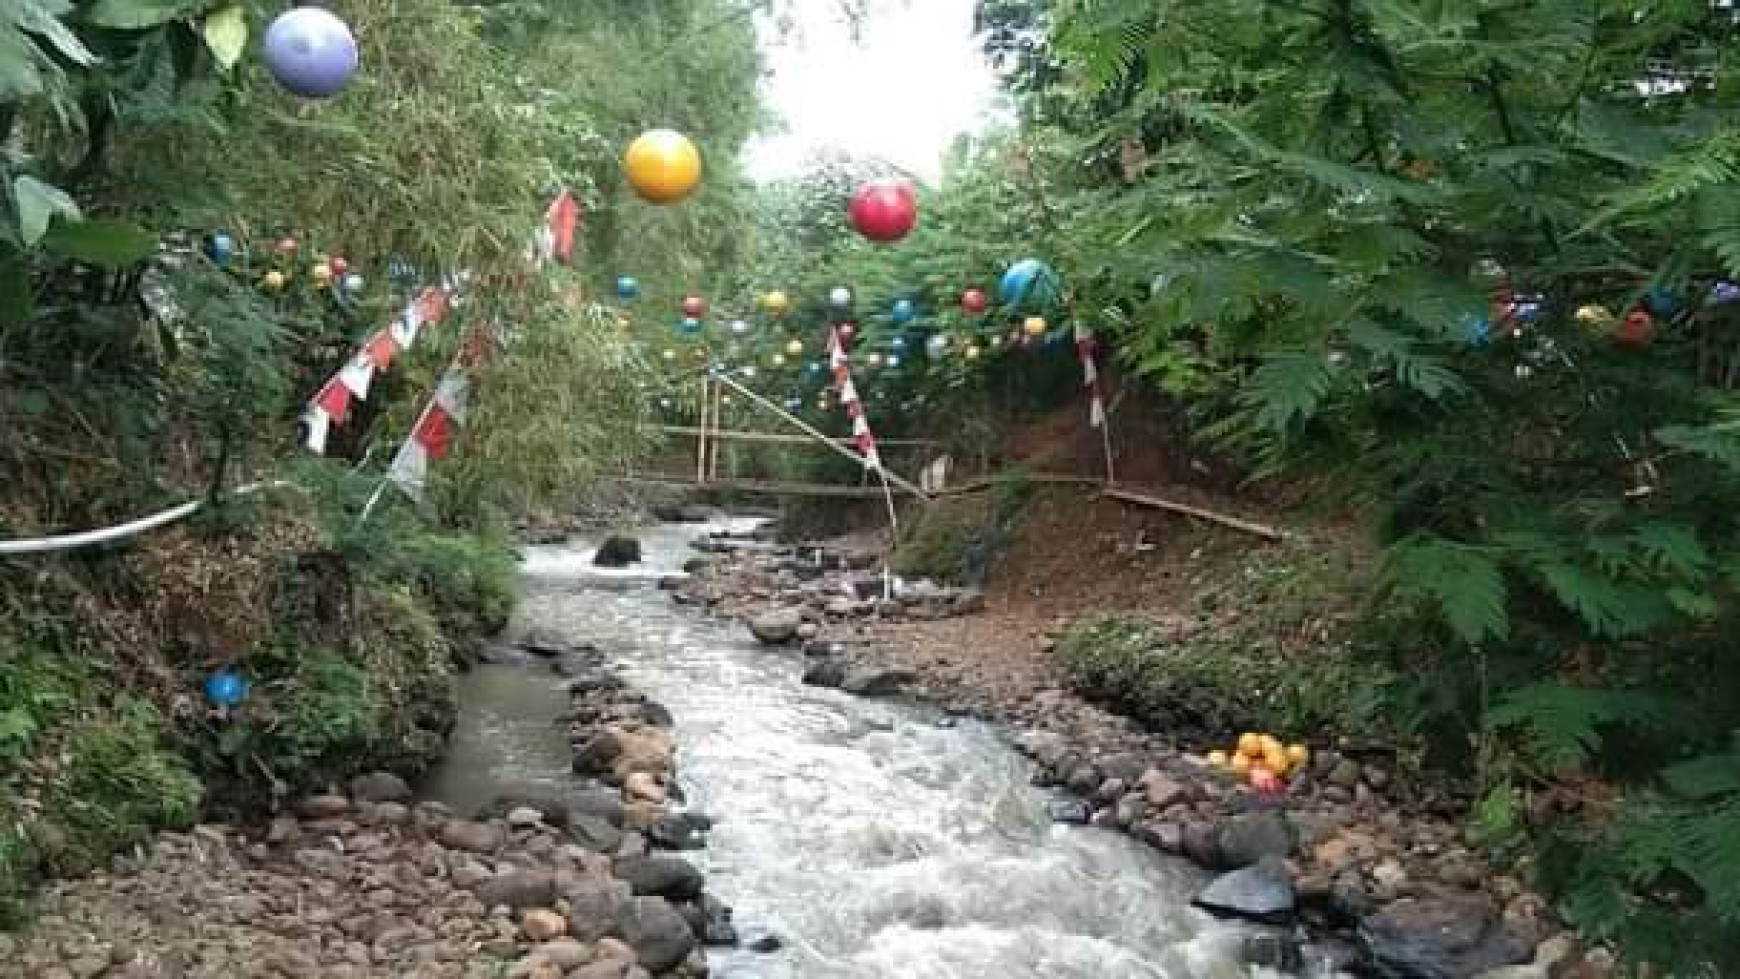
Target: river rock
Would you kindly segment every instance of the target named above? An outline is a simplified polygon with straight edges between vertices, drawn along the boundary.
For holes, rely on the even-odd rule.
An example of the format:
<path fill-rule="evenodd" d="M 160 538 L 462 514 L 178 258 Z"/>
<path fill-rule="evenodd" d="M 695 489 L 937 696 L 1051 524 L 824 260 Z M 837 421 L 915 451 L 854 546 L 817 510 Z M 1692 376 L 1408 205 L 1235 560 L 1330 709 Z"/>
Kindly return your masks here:
<path fill-rule="evenodd" d="M 626 779 L 630 774 L 639 773 L 662 775 L 669 771 L 675 746 L 673 736 L 667 731 L 656 728 L 643 728 L 636 731 L 626 731 L 617 733 L 618 754 L 612 766 L 614 774 L 620 779 Z"/>
<path fill-rule="evenodd" d="M 602 775 L 612 772 L 617 759 L 622 753 L 621 739 L 615 731 L 597 731 L 574 746 L 572 766 L 573 772 L 578 775 Z"/>
<path fill-rule="evenodd" d="M 801 680 L 803 684 L 828 688 L 838 688 L 845 682 L 848 670 L 847 664 L 841 658 L 830 657 L 811 660 L 805 667 Z"/>
<path fill-rule="evenodd" d="M 617 859 L 612 871 L 617 878 L 628 883 L 636 896 L 655 896 L 678 900 L 693 900 L 701 895 L 704 885 L 704 877 L 700 870 L 687 861 L 677 857 L 658 855 Z"/>
<path fill-rule="evenodd" d="M 643 772 L 633 772 L 624 779 L 624 791 L 629 798 L 661 805 L 666 801 L 666 791 L 653 775 Z"/>
<path fill-rule="evenodd" d="M 656 974 L 673 968 L 684 961 L 696 946 L 695 936 L 687 921 L 664 899 L 657 897 L 635 897 L 619 914 L 617 925 L 622 938 L 635 952 L 640 965 Z"/>
<path fill-rule="evenodd" d="M 472 822 L 463 820 L 449 820 L 441 827 L 439 838 L 442 845 L 452 849 L 484 854 L 494 853 L 505 844 L 505 833 L 501 827 L 493 824 Z"/>
<path fill-rule="evenodd" d="M 794 640 L 803 621 L 799 612 L 791 609 L 781 609 L 754 616 L 749 622 L 749 627 L 755 638 L 763 644 L 772 645 L 781 645 L 789 643 Z"/>
<path fill-rule="evenodd" d="M 1304 967 L 1304 953 L 1298 940 L 1287 934 L 1264 934 L 1245 937 L 1242 944 L 1242 957 L 1247 964 L 1287 975 L 1297 975 Z"/>
<path fill-rule="evenodd" d="M 1364 919 L 1357 930 L 1362 966 L 1383 979 L 1461 979 L 1503 966 L 1530 962 L 1532 948 L 1500 927 L 1490 905 L 1479 897 L 1444 897 L 1432 899 L 1403 898 Z"/>
<path fill-rule="evenodd" d="M 314 821 L 335 820 L 348 815 L 351 809 L 350 801 L 342 795 L 330 794 L 309 796 L 297 804 L 296 812 L 303 820 Z"/>
<path fill-rule="evenodd" d="M 738 944 L 739 937 L 733 921 L 734 916 L 731 908 L 711 894 L 703 894 L 697 905 L 702 925 L 697 931 L 697 935 L 704 945 L 715 947 L 732 947 Z"/>
<path fill-rule="evenodd" d="M 404 780 L 396 775 L 385 772 L 375 772 L 354 777 L 349 784 L 351 798 L 357 802 L 378 803 L 409 803 L 413 796 L 412 790 Z"/>
<path fill-rule="evenodd" d="M 569 935 L 580 941 L 595 942 L 614 931 L 618 920 L 633 896 L 631 888 L 624 882 L 602 877 L 589 877 L 570 884 L 564 895 L 568 908 Z"/>
<path fill-rule="evenodd" d="M 1283 812 L 1272 810 L 1260 810 L 1235 815 L 1220 826 L 1216 841 L 1219 865 L 1227 869 L 1238 869 L 1256 864 L 1265 857 L 1287 857 L 1294 851 L 1296 835 Z"/>
<path fill-rule="evenodd" d="M 571 938 L 556 937 L 542 942 L 533 954 L 542 961 L 547 962 L 564 970 L 574 970 L 591 962 L 594 957 L 594 950 L 587 945 Z"/>
<path fill-rule="evenodd" d="M 1047 806 L 1049 815 L 1054 822 L 1067 824 L 1086 825 L 1092 820 L 1092 808 L 1085 802 L 1075 799 L 1057 799 L 1049 802 Z"/>
<path fill-rule="evenodd" d="M 505 820 L 510 828 L 525 830 L 534 828 L 544 823 L 544 814 L 538 809 L 530 807 L 518 807 L 513 809 L 506 815 Z"/>
<path fill-rule="evenodd" d="M 1189 802 L 1191 798 L 1191 791 L 1185 784 L 1155 769 L 1150 769 L 1141 776 L 1140 787 L 1149 805 L 1157 811 L 1162 812 L 1177 804 Z"/>
<path fill-rule="evenodd" d="M 537 943 L 546 943 L 563 936 L 567 930 L 567 922 L 564 917 L 550 910 L 541 908 L 528 911 L 522 919 L 522 930 L 530 941 Z"/>
<path fill-rule="evenodd" d="M 604 540 L 597 549 L 592 562 L 595 566 L 609 568 L 623 568 L 642 561 L 642 550 L 640 542 L 635 538 L 622 535 L 611 535 Z"/>
<path fill-rule="evenodd" d="M 496 875 L 478 885 L 473 892 L 486 907 L 504 906 L 518 910 L 553 905 L 556 897 L 556 881 L 553 873 L 545 870 L 522 869 Z"/>
<path fill-rule="evenodd" d="M 911 682 L 916 675 L 908 670 L 892 668 L 863 666 L 848 668 L 840 684 L 841 689 L 856 695 L 869 697 L 893 695 L 899 693 L 904 684 Z"/>
<path fill-rule="evenodd" d="M 576 790 L 566 800 L 562 811 L 565 817 L 571 820 L 576 814 L 594 817 L 619 828 L 624 825 L 624 806 L 619 792 L 608 788 L 595 787 Z"/>
<path fill-rule="evenodd" d="M 576 811 L 570 815 L 568 822 L 568 833 L 574 843 L 590 851 L 607 854 L 617 852 L 622 844 L 624 836 L 622 831 L 601 818 Z"/>
<path fill-rule="evenodd" d="M 650 845 L 669 850 L 692 850 L 704 847 L 705 842 L 701 835 L 710 824 L 703 815 L 687 813 L 668 813 L 647 829 L 646 834 Z"/>
<path fill-rule="evenodd" d="M 1195 896 L 1193 904 L 1216 915 L 1240 918 L 1279 926 L 1289 923 L 1295 913 L 1296 897 L 1288 869 L 1280 857 L 1268 856 L 1249 866 L 1221 875 Z"/>
<path fill-rule="evenodd" d="M 775 934 L 763 932 L 751 936 L 743 943 L 743 947 L 759 954 L 766 954 L 778 951 L 783 947 L 783 941 Z"/>

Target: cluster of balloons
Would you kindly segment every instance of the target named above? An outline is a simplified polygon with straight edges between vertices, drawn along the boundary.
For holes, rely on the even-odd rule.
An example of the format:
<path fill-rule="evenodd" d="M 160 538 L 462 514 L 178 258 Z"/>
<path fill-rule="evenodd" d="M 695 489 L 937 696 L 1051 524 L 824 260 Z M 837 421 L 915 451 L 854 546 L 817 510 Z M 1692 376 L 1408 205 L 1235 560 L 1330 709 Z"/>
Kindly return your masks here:
<path fill-rule="evenodd" d="M 316 255 L 308 270 L 310 280 L 316 289 L 332 289 L 351 295 L 361 294 L 366 284 L 364 277 L 352 271 L 346 259 L 341 256 Z M 293 262 L 301 246 L 295 237 L 285 236 L 274 245 L 279 266 L 268 270 L 261 278 L 261 283 L 268 292 L 280 292 L 289 284 L 290 276 L 284 267 Z M 221 267 L 228 266 L 235 258 L 237 247 L 233 238 L 228 232 L 218 231 L 208 236 L 205 243 L 205 252 L 213 262 Z"/>

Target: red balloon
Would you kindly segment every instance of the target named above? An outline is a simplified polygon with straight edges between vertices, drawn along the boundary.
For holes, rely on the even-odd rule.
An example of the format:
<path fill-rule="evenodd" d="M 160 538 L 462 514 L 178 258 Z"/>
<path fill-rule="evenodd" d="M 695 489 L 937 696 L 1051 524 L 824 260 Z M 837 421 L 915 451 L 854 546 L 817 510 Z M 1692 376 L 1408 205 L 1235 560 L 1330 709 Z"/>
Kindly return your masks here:
<path fill-rule="evenodd" d="M 916 194 L 911 184 L 904 181 L 884 179 L 864 183 L 853 195 L 849 208 L 849 215 L 856 229 L 867 239 L 877 242 L 892 242 L 903 239 L 917 224 L 917 205 Z"/>
<path fill-rule="evenodd" d="M 1616 335 L 1616 340 L 1619 345 L 1631 348 L 1647 347 L 1654 339 L 1656 331 L 1654 319 L 1647 311 L 1639 309 L 1632 312 L 1626 317 Z"/>
<path fill-rule="evenodd" d="M 961 304 L 964 310 L 968 313 L 974 315 L 982 314 L 988 307 L 988 299 L 985 293 L 978 289 L 969 289 L 962 295 Z"/>
<path fill-rule="evenodd" d="M 698 296 L 689 296 L 682 301 L 682 311 L 687 318 L 699 319 L 704 317 L 707 307 L 705 300 Z"/>
<path fill-rule="evenodd" d="M 349 268 L 348 263 L 342 256 L 333 256 L 328 263 L 334 278 L 342 278 L 347 272 Z"/>

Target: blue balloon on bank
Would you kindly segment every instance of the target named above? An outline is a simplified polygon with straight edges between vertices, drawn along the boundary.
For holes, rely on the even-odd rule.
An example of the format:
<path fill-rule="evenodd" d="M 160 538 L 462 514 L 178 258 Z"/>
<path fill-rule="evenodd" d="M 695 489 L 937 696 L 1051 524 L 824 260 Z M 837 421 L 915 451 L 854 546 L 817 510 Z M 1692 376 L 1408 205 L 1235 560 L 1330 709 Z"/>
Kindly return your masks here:
<path fill-rule="evenodd" d="M 913 321 L 917 315 L 917 307 L 911 300 L 903 298 L 895 302 L 891 311 L 891 317 L 894 324 L 904 325 Z"/>
<path fill-rule="evenodd" d="M 1053 306 L 1059 301 L 1061 294 L 1061 283 L 1056 273 L 1046 264 L 1036 259 L 1024 259 L 1010 266 L 1001 279 L 999 286 L 999 298 L 1003 305 L 1013 310 L 1042 310 Z"/>
<path fill-rule="evenodd" d="M 208 677 L 205 684 L 205 693 L 208 700 L 216 706 L 227 709 L 237 706 L 246 698 L 249 683 L 240 675 L 230 670 L 221 670 Z"/>
<path fill-rule="evenodd" d="M 640 292 L 637 280 L 629 276 L 621 276 L 616 281 L 616 294 L 620 299 L 629 300 L 637 298 Z"/>
<path fill-rule="evenodd" d="M 233 259 L 235 254 L 235 242 L 232 236 L 226 232 L 219 231 L 211 234 L 206 241 L 206 253 L 213 263 L 221 267 L 227 266 Z"/>

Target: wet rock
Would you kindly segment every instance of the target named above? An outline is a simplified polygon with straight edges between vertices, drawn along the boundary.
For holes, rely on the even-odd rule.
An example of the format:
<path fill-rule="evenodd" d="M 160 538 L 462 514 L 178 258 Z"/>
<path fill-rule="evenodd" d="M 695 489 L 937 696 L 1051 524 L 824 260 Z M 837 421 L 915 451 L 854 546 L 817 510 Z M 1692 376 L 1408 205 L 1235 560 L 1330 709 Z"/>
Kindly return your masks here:
<path fill-rule="evenodd" d="M 847 675 L 847 665 L 842 659 L 830 657 L 810 661 L 806 666 L 801 678 L 803 684 L 828 688 L 838 688 L 845 682 Z"/>
<path fill-rule="evenodd" d="M 1091 821 L 1093 814 L 1091 807 L 1084 801 L 1072 799 L 1051 800 L 1046 807 L 1053 822 L 1080 825 L 1086 825 Z"/>
<path fill-rule="evenodd" d="M 1131 832 L 1135 838 L 1165 853 L 1177 854 L 1182 852 L 1184 843 L 1183 829 L 1178 824 L 1169 822 L 1138 822 L 1133 825 Z"/>
<path fill-rule="evenodd" d="M 619 792 L 605 788 L 587 788 L 575 791 L 563 801 L 562 816 L 569 819 L 578 814 L 594 817 L 619 828 L 624 825 L 624 806 Z"/>
<path fill-rule="evenodd" d="M 738 944 L 739 936 L 734 924 L 732 909 L 711 894 L 704 894 L 698 904 L 692 905 L 698 913 L 700 927 L 695 929 L 696 935 L 704 945 L 712 947 L 733 947 Z"/>
<path fill-rule="evenodd" d="M 760 933 L 750 937 L 743 943 L 743 947 L 760 954 L 766 954 L 778 951 L 783 946 L 783 942 L 778 936 L 771 933 Z"/>
<path fill-rule="evenodd" d="M 795 609 L 782 609 L 760 614 L 749 620 L 750 631 L 759 642 L 769 645 L 781 645 L 789 643 L 797 637 L 798 630 L 803 623 L 802 617 Z"/>
<path fill-rule="evenodd" d="M 457 820 L 450 820 L 441 827 L 439 838 L 442 845 L 452 849 L 484 854 L 494 853 L 505 844 L 505 834 L 501 827 L 491 824 Z"/>
<path fill-rule="evenodd" d="M 640 730 L 617 732 L 616 737 L 619 752 L 612 766 L 612 772 L 618 779 L 626 779 L 629 775 L 637 772 L 662 775 L 670 770 L 675 745 L 671 733 L 657 728 L 644 728 Z"/>
<path fill-rule="evenodd" d="M 1197 865 L 1208 868 L 1219 866 L 1220 860 L 1216 829 L 1211 824 L 1198 821 L 1190 821 L 1183 824 L 1181 853 Z"/>
<path fill-rule="evenodd" d="M 1246 964 L 1287 974 L 1298 974 L 1304 966 L 1304 953 L 1300 943 L 1292 935 L 1274 934 L 1246 936 L 1242 944 L 1242 957 Z"/>
<path fill-rule="evenodd" d="M 579 846 L 597 853 L 615 853 L 622 844 L 623 831 L 602 818 L 582 812 L 575 811 L 570 813 L 567 823 L 569 836 Z"/>
<path fill-rule="evenodd" d="M 632 890 L 626 883 L 607 878 L 597 877 L 583 879 L 570 885 L 564 895 L 568 908 L 569 935 L 580 941 L 595 942 L 614 932 L 616 924 L 632 898 Z"/>
<path fill-rule="evenodd" d="M 624 781 L 624 791 L 630 799 L 661 805 L 666 801 L 666 791 L 652 775 L 645 772 L 633 772 Z"/>
<path fill-rule="evenodd" d="M 1140 787 L 1149 805 L 1162 812 L 1177 804 L 1189 802 L 1192 796 L 1189 786 L 1157 770 L 1149 770 L 1141 776 Z"/>
<path fill-rule="evenodd" d="M 1409 874 L 1401 862 L 1393 858 L 1385 858 L 1371 870 L 1372 894 L 1379 901 L 1389 901 L 1401 896 L 1406 890 L 1410 882 Z"/>
<path fill-rule="evenodd" d="M 697 504 L 655 504 L 649 509 L 656 520 L 668 523 L 704 523 L 711 519 L 712 511 L 707 507 Z"/>
<path fill-rule="evenodd" d="M 1326 775 L 1327 780 L 1334 785 L 1351 790 L 1357 787 L 1361 780 L 1361 766 L 1351 759 L 1341 758 L 1335 762 Z"/>
<path fill-rule="evenodd" d="M 682 916 L 664 899 L 657 897 L 635 897 L 619 914 L 617 925 L 622 938 L 635 952 L 640 965 L 654 973 L 666 971 L 683 962 L 696 945 L 694 933 Z"/>
<path fill-rule="evenodd" d="M 409 803 L 413 796 L 411 788 L 402 778 L 388 772 L 375 772 L 354 777 L 349 784 L 350 795 L 356 802 L 379 803 Z"/>
<path fill-rule="evenodd" d="M 1252 865 L 1224 874 L 1213 881 L 1194 897 L 1193 904 L 1213 914 L 1250 920 L 1268 924 L 1283 925 L 1291 922 L 1296 906 L 1296 897 L 1288 869 L 1280 857 L 1269 856 Z"/>
<path fill-rule="evenodd" d="M 1086 762 L 1082 762 L 1071 767 L 1064 778 L 1064 785 L 1071 791 L 1080 795 L 1090 795 L 1101 782 L 1101 776 L 1096 767 Z"/>
<path fill-rule="evenodd" d="M 607 959 L 582 966 L 568 973 L 568 979 L 630 979 L 632 971 L 635 967 L 632 960 Z"/>
<path fill-rule="evenodd" d="M 540 810 L 529 807 L 519 807 L 510 811 L 506 816 L 506 822 L 513 829 L 530 829 L 538 826 L 544 822 L 544 816 Z"/>
<path fill-rule="evenodd" d="M 556 897 L 556 883 L 554 874 L 548 871 L 525 869 L 496 875 L 478 885 L 474 891 L 481 903 L 488 907 L 504 906 L 517 910 L 553 905 Z"/>
<path fill-rule="evenodd" d="M 572 769 L 576 775 L 600 775 L 612 773 L 616 762 L 623 750 L 620 736 L 614 731 L 597 731 L 574 746 Z"/>
<path fill-rule="evenodd" d="M 1531 960 L 1531 946 L 1500 928 L 1490 906 L 1482 898 L 1469 898 L 1401 899 L 1362 920 L 1358 932 L 1362 965 L 1374 975 L 1388 979 L 1463 979 L 1501 966 L 1522 964 Z"/>
<path fill-rule="evenodd" d="M 1236 869 L 1254 865 L 1265 857 L 1288 857 L 1295 847 L 1295 834 L 1282 811 L 1261 810 L 1236 815 L 1221 825 L 1217 834 L 1218 863 L 1225 868 Z"/>
<path fill-rule="evenodd" d="M 691 900 L 699 897 L 704 887 L 704 877 L 700 870 L 687 861 L 677 857 L 652 855 L 618 859 L 611 870 L 617 878 L 628 883 L 636 896 L 655 896 L 678 900 Z"/>
<path fill-rule="evenodd" d="M 848 668 L 839 687 L 849 693 L 868 697 L 893 695 L 899 693 L 904 685 L 915 679 L 916 675 L 912 671 L 894 668 L 864 666 Z"/>
<path fill-rule="evenodd" d="M 698 814 L 682 813 L 669 813 L 647 829 L 646 833 L 649 843 L 655 847 L 670 850 L 692 850 L 701 848 L 706 844 L 702 836 L 710 822 Z"/>
<path fill-rule="evenodd" d="M 642 561 L 642 550 L 640 542 L 632 537 L 621 535 L 613 535 L 606 538 L 600 545 L 594 555 L 593 562 L 594 566 L 610 568 L 623 568 Z"/>

